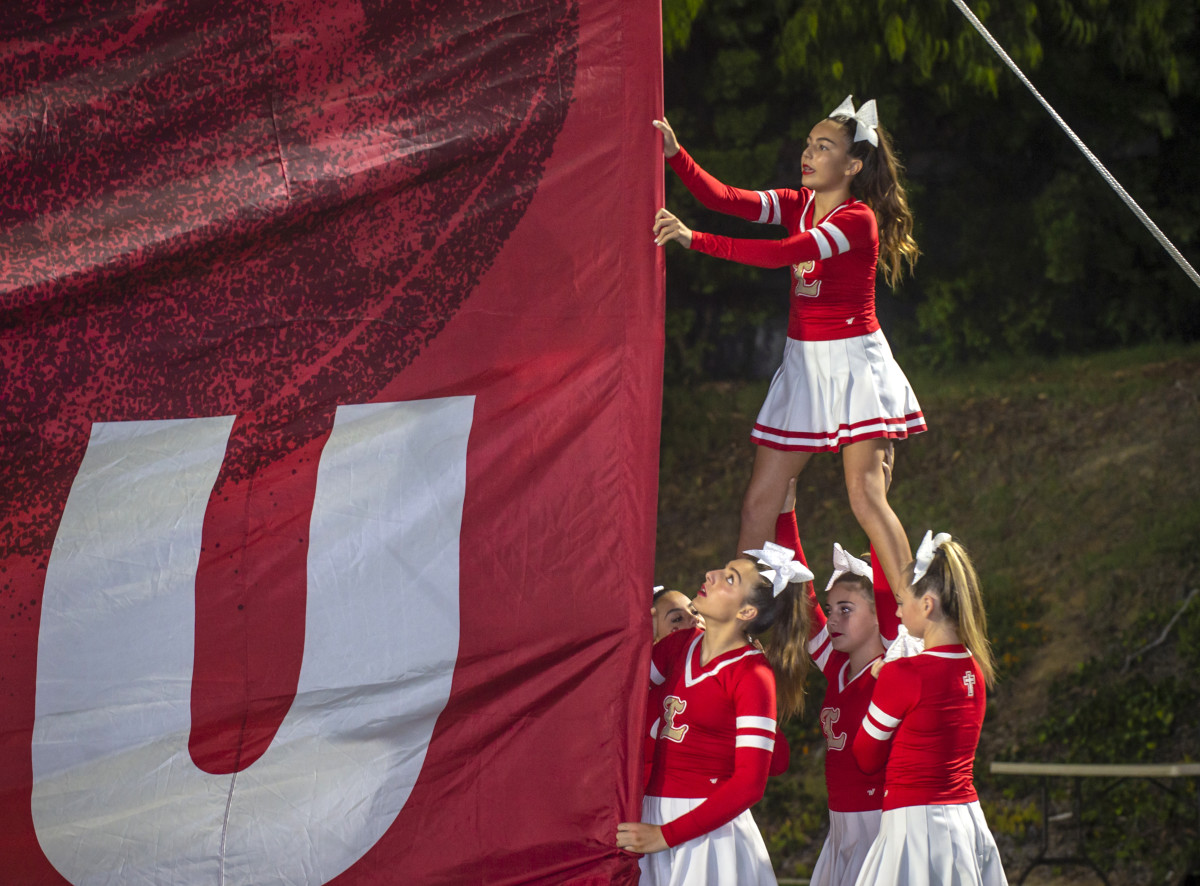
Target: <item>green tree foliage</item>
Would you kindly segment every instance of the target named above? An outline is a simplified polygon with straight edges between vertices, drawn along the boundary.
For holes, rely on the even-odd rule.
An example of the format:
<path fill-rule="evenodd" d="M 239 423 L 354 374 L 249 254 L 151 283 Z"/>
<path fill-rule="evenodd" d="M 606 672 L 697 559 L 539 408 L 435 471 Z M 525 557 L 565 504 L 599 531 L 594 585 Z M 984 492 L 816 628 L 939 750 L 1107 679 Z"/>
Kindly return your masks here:
<path fill-rule="evenodd" d="M 1200 293 L 949 0 L 884 0 L 838 3 L 797 0 L 664 0 L 666 106 L 681 141 L 709 171 L 730 184 L 756 188 L 798 184 L 801 150 L 808 130 L 849 92 L 859 101 L 873 96 L 906 164 L 922 256 L 916 275 L 891 293 L 881 283 L 879 310 L 888 334 L 913 358 L 949 363 L 991 354 L 1077 350 L 1145 340 L 1193 339 L 1200 335 Z M 1044 0 L 999 3 L 971 0 L 970 6 L 1067 121 L 1195 266 L 1200 259 L 1200 0 Z M 717 373 L 745 371 L 754 344 L 729 332 L 769 316 L 783 328 L 786 271 L 761 272 L 671 250 L 669 254 L 669 306 L 690 338 L 677 346 Z M 780 228 L 760 229 L 704 212 L 670 176 L 667 199 L 697 229 L 747 236 L 779 236 Z"/>

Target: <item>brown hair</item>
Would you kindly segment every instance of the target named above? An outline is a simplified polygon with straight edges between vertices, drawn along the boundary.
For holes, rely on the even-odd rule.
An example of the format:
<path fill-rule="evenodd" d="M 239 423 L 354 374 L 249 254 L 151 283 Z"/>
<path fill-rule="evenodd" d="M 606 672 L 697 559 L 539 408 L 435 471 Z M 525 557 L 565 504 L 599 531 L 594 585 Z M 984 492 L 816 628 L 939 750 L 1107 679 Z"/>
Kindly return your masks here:
<path fill-rule="evenodd" d="M 961 640 L 973 656 L 989 686 L 994 685 L 995 671 L 993 655 L 987 636 L 986 616 L 978 576 L 964 547 L 953 539 L 939 546 L 924 576 L 914 583 L 915 561 L 906 568 L 912 593 L 919 598 L 928 592 L 936 595 L 946 616 L 953 620 Z"/>
<path fill-rule="evenodd" d="M 906 260 L 909 272 L 913 270 L 920 252 L 912 233 L 913 227 L 913 216 L 909 207 L 903 180 L 903 167 L 892 146 L 890 138 L 882 126 L 876 127 L 879 143 L 877 148 L 866 140 L 854 142 L 857 125 L 854 118 L 840 115 L 830 118 L 840 124 L 850 143 L 849 155 L 862 161 L 862 168 L 850 183 L 853 195 L 867 204 L 875 212 L 879 231 L 880 266 L 888 286 L 895 286 L 903 274 L 903 265 Z"/>
<path fill-rule="evenodd" d="M 757 608 L 758 614 L 746 628 L 746 633 L 760 642 L 776 677 L 777 717 L 780 722 L 803 712 L 805 701 L 805 683 L 811 662 L 807 650 L 809 619 L 807 603 L 801 582 L 792 583 L 775 596 L 772 583 L 759 574 L 759 582 L 752 588 L 746 601 Z"/>
<path fill-rule="evenodd" d="M 857 592 L 869 603 L 872 613 L 876 610 L 873 583 L 870 579 L 856 573 L 846 572 L 837 578 L 830 587 L 827 594 L 839 585 L 852 585 Z"/>

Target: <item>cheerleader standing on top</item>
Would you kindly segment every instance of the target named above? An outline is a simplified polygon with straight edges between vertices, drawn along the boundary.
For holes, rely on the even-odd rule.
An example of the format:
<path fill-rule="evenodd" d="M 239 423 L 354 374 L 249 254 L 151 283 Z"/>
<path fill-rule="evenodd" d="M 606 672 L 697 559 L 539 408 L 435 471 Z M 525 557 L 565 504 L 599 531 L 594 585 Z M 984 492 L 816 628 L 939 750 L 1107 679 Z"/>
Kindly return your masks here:
<path fill-rule="evenodd" d="M 973 764 L 986 706 L 986 686 L 993 682 L 994 667 L 986 632 L 986 618 L 977 575 L 965 550 L 947 534 L 927 533 L 909 570 L 909 579 L 897 593 L 899 615 L 909 634 L 924 639 L 924 653 L 882 665 L 867 714 L 853 744 L 853 753 L 863 771 L 874 772 L 886 766 L 883 808 L 879 834 L 871 846 L 856 886 L 1002 886 L 1007 883 L 997 848 L 984 819 L 973 783 Z"/>
<path fill-rule="evenodd" d="M 654 233 L 658 246 L 674 239 L 690 249 L 759 267 L 792 267 L 791 304 L 785 352 L 751 436 L 759 446 L 742 507 L 739 551 L 769 536 L 784 499 L 788 481 L 803 469 L 814 452 L 841 452 L 851 508 L 878 554 L 891 586 L 898 586 L 902 569 L 912 555 L 901 523 L 887 502 L 883 464 L 889 442 L 927 429 L 919 403 L 890 350 L 875 315 L 875 276 L 878 263 L 890 285 L 899 279 L 906 262 L 911 269 L 919 253 L 911 234 L 913 221 L 890 140 L 878 122 L 873 99 L 856 112 L 849 97 L 829 117 L 812 127 L 803 156 L 802 188 L 752 191 L 725 186 L 701 169 L 680 145 L 666 119 L 654 121 L 664 140 L 664 155 L 686 186 L 704 206 L 754 222 L 784 225 L 789 235 L 781 240 L 742 240 L 694 232 L 664 208 L 655 216 Z"/>
<path fill-rule="evenodd" d="M 695 886 L 725 884 L 773 886 L 776 882 L 766 847 L 748 809 L 762 797 L 771 764 L 778 718 L 784 719 L 802 710 L 806 669 L 807 606 L 802 584 L 813 576 L 787 550 L 777 557 L 767 550 L 746 552 L 759 557 L 770 567 L 761 573 L 752 559 L 738 559 L 708 573 L 694 603 L 707 628 L 675 631 L 653 647 L 651 671 L 652 692 L 660 701 L 650 773 L 640 821 L 618 824 L 616 846 L 643 856 L 640 860 L 642 886 Z"/>

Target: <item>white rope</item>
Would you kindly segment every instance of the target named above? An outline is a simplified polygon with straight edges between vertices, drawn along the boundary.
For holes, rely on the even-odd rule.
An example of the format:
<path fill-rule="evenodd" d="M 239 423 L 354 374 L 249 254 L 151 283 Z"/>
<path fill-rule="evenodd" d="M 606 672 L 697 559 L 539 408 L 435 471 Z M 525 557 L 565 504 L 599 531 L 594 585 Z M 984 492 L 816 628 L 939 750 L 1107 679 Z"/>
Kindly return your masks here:
<path fill-rule="evenodd" d="M 1167 237 L 1090 150 L 1039 92 L 982 23 L 966 5 L 965 0 L 952 0 L 956 5 L 995 51 L 1041 104 L 1087 158 L 1110 186 L 1130 208 L 1196 285 L 1200 288 L 1200 275 Z"/>

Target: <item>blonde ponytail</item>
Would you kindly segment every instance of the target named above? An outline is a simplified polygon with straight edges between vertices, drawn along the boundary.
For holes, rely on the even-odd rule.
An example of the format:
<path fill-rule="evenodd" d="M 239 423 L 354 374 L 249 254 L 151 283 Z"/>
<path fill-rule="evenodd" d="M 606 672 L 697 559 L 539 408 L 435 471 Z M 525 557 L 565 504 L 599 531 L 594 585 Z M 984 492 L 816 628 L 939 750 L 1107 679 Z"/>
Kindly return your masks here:
<path fill-rule="evenodd" d="M 989 687 L 995 683 L 995 668 L 993 654 L 987 636 L 986 615 L 978 576 L 966 551 L 958 541 L 950 540 L 939 546 L 925 575 L 912 585 L 912 593 L 919 597 L 926 593 L 935 593 L 946 615 L 955 625 L 960 639 L 973 656 Z"/>

